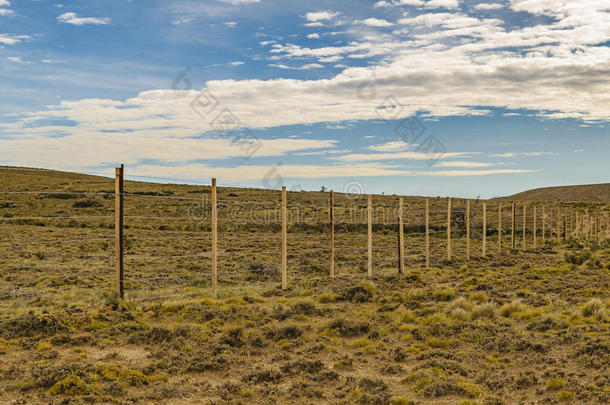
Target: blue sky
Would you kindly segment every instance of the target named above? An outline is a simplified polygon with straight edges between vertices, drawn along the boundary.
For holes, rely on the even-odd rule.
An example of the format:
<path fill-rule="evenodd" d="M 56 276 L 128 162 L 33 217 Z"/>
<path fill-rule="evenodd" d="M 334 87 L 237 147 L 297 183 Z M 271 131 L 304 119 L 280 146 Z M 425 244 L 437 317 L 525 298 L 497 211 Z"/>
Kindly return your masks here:
<path fill-rule="evenodd" d="M 125 162 L 128 175 L 181 179 L 206 184 L 212 176 L 222 184 L 317 189 L 322 185 L 340 191 L 357 188 L 365 192 L 413 195 L 491 197 L 543 186 L 607 182 L 610 107 L 610 12 L 607 0 L 560 1 L 542 0 L 479 1 L 439 0 L 336 1 L 217 0 L 195 1 L 92 0 L 88 1 L 0 0 L 0 164 L 111 174 L 113 166 Z"/>

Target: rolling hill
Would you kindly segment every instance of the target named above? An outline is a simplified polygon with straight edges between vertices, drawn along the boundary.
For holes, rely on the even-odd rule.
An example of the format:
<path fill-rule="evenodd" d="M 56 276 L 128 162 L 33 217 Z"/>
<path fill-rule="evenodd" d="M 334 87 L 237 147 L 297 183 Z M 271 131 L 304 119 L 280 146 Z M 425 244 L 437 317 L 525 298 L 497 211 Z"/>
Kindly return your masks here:
<path fill-rule="evenodd" d="M 610 201 L 610 182 L 603 184 L 581 185 L 568 186 L 548 187 L 529 190 L 510 196 L 503 199 L 518 200 L 541 201 L 577 201 L 600 202 Z"/>

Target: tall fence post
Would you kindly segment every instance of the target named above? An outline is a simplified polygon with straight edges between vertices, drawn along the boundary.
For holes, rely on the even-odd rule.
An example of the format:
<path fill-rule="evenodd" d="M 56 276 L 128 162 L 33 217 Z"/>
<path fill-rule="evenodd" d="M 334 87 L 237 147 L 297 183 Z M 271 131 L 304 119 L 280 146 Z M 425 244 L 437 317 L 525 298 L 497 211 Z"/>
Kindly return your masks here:
<path fill-rule="evenodd" d="M 516 206 L 515 202 L 513 202 L 512 207 L 513 207 L 513 211 L 511 217 L 511 223 L 510 238 L 510 242 L 513 250 L 515 250 L 515 247 L 517 242 L 515 236 L 515 225 L 517 217 Z"/>
<path fill-rule="evenodd" d="M 537 207 L 534 203 L 533 210 L 533 241 L 534 249 L 538 248 L 537 247 L 537 228 L 538 230 L 537 223 Z"/>
<path fill-rule="evenodd" d="M 372 230 L 372 215 L 373 211 L 372 206 L 372 195 L 368 195 L 367 214 L 367 220 L 368 224 L 367 229 L 367 234 L 368 252 L 367 259 L 368 257 L 367 265 L 368 277 L 372 279 L 373 273 L 373 253 Z"/>
<path fill-rule="evenodd" d="M 566 244 L 567 244 L 568 234 L 568 217 L 567 208 L 565 209 L 563 220 L 563 243 Z"/>
<path fill-rule="evenodd" d="M 217 247 L 217 227 L 218 223 L 217 214 L 217 185 L 216 178 L 212 178 L 211 191 L 211 233 L 212 238 L 211 267 L 212 265 L 211 271 L 212 295 L 214 299 L 218 299 L 218 288 L 217 281 L 218 271 L 217 264 L 218 266 Z"/>
<path fill-rule="evenodd" d="M 500 202 L 498 205 L 498 253 L 501 253 L 502 249 L 502 205 Z"/>
<path fill-rule="evenodd" d="M 449 196 L 447 204 L 447 260 L 451 260 L 452 255 L 451 246 L 451 199 Z"/>
<path fill-rule="evenodd" d="M 333 278 L 335 277 L 334 259 L 335 253 L 335 245 L 334 241 L 335 237 L 334 211 L 334 191 L 332 190 L 330 191 L 329 208 L 330 235 L 330 277 Z"/>
<path fill-rule="evenodd" d="M 561 210 L 558 206 L 557 211 L 557 217 L 556 236 L 556 241 L 558 245 L 560 243 L 561 233 Z"/>
<path fill-rule="evenodd" d="M 466 200 L 466 219 L 465 217 L 466 223 L 466 260 L 469 261 L 470 259 L 470 200 Z"/>
<path fill-rule="evenodd" d="M 287 286 L 287 206 L 287 195 L 286 188 L 284 185 L 282 188 L 282 205 L 281 209 L 282 231 L 282 267 L 281 271 L 282 283 L 282 289 L 286 290 Z"/>
<path fill-rule="evenodd" d="M 483 202 L 483 212 L 482 217 L 483 225 L 482 246 L 482 256 L 485 257 L 486 255 L 486 250 L 487 230 L 487 207 L 486 202 Z"/>
<path fill-rule="evenodd" d="M 430 264 L 430 243 L 429 220 L 429 198 L 426 198 L 425 205 L 425 242 L 426 268 L 429 268 Z"/>
<path fill-rule="evenodd" d="M 543 246 L 546 245 L 546 210 L 544 205 L 542 208 L 542 235 L 541 233 L 542 238 L 542 242 Z"/>
<path fill-rule="evenodd" d="M 124 166 L 122 163 L 120 167 L 115 168 L 115 245 L 116 255 L 115 259 L 116 285 L 116 290 L 122 300 L 124 297 L 124 286 L 123 247 L 123 208 L 124 186 Z"/>
<path fill-rule="evenodd" d="M 403 197 L 399 197 L 398 218 L 398 245 L 399 243 L 398 253 L 399 263 L 398 270 L 400 274 L 404 274 L 404 233 L 403 210 Z"/>
<path fill-rule="evenodd" d="M 527 208 L 526 204 L 523 204 L 523 228 L 522 235 L 523 233 L 522 242 L 522 250 L 525 251 L 526 249 L 526 235 L 527 227 L 526 218 L 527 220 L 526 212 Z"/>

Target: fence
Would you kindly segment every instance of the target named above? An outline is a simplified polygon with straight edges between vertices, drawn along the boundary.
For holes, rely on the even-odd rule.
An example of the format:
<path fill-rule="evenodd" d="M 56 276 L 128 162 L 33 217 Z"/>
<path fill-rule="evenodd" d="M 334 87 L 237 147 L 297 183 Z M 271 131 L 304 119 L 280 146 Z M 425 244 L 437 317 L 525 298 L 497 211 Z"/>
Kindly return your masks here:
<path fill-rule="evenodd" d="M 191 196 L 193 186 L 179 196 L 163 192 L 125 190 L 124 169 L 116 168 L 113 190 L 79 191 L 5 191 L 5 197 L 50 195 L 60 200 L 69 196 L 86 196 L 86 200 L 75 201 L 73 206 L 92 210 L 81 215 L 70 215 L 63 209 L 53 215 L 0 217 L 0 224 L 33 225 L 50 222 L 60 224 L 66 236 L 46 240 L 36 234 L 37 241 L 7 240 L 1 243 L 18 253 L 22 246 L 42 245 L 61 250 L 83 262 L 66 268 L 67 260 L 48 266 L 38 264 L 4 267 L 4 271 L 60 274 L 79 273 L 81 277 L 72 285 L 75 289 L 111 286 L 123 299 L 128 291 L 133 301 L 199 294 L 199 291 L 173 294 L 172 287 L 182 279 L 209 288 L 214 299 L 224 289 L 261 281 L 276 283 L 283 291 L 293 284 L 305 282 L 305 277 L 314 272 L 320 279 L 342 277 L 373 277 L 382 269 L 404 273 L 407 266 L 426 268 L 445 265 L 456 260 L 478 260 L 500 252 L 511 254 L 552 244 L 565 243 L 571 238 L 597 245 L 610 236 L 607 213 L 594 212 L 577 204 L 521 203 L 498 201 L 461 200 L 449 198 L 412 198 L 393 196 L 293 192 L 270 190 L 219 189 L 214 178 L 211 187 L 197 190 L 198 197 Z M 0 290 L 0 300 L 34 295 L 41 289 L 32 279 L 29 288 Z M 111 245 L 115 246 L 92 255 L 66 249 L 67 243 Z M 113 203 L 114 207 L 86 207 L 94 196 Z M 160 285 L 163 295 L 139 296 L 137 292 Z M 57 293 L 68 294 L 71 286 L 65 282 Z M 156 255 L 166 246 L 173 247 L 157 261 Z M 110 187 L 110 182 L 100 179 L 99 186 Z M 163 201 L 155 204 L 142 203 L 143 200 Z M 112 277 L 107 269 L 112 265 L 116 268 Z M 245 271 L 243 264 L 249 262 L 251 267 Z M 179 226 L 168 225 L 176 222 L 184 224 Z"/>

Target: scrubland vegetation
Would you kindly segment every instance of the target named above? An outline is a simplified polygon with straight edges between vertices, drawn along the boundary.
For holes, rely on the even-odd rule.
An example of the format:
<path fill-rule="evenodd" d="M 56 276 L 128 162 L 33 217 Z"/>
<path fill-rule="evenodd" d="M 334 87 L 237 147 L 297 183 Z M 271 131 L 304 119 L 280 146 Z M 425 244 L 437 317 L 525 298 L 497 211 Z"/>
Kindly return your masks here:
<path fill-rule="evenodd" d="M 279 289 L 277 223 L 221 222 L 220 297 L 212 300 L 209 288 L 209 240 L 206 221 L 158 219 L 188 217 L 194 206 L 190 200 L 161 200 L 156 196 L 201 198 L 202 187 L 128 182 L 126 189 L 135 195 L 126 207 L 126 248 L 127 298 L 121 301 L 113 291 L 112 180 L 53 172 L 11 171 L 1 182 L 3 190 L 53 192 L 57 194 L 5 195 L 0 207 L 3 250 L 0 256 L 0 398 L 7 403 L 204 403 L 508 404 L 555 403 L 601 404 L 610 402 L 610 298 L 610 244 L 569 240 L 565 247 L 550 239 L 544 247 L 498 253 L 491 243 L 485 259 L 475 253 L 468 264 L 463 260 L 463 247 L 456 242 L 454 260 L 445 260 L 442 235 L 433 240 L 433 266 L 425 270 L 421 255 L 421 236 L 407 237 L 407 271 L 396 274 L 394 227 L 379 223 L 375 236 L 375 271 L 372 279 L 366 278 L 366 251 L 359 228 L 340 227 L 337 236 L 337 278 L 329 281 L 324 223 L 290 227 L 289 289 Z M 277 193 L 260 190 L 223 189 L 220 200 L 260 201 L 261 208 L 277 201 Z M 299 193 L 304 204 L 327 201 L 323 193 Z M 69 198 L 62 190 L 102 193 Z M 474 241 L 473 252 L 480 248 L 480 241 Z"/>

